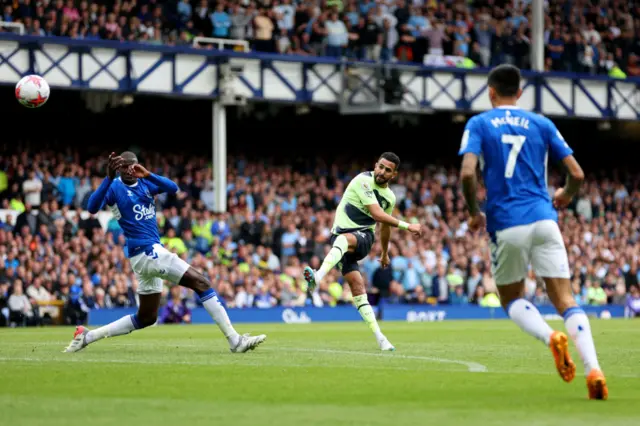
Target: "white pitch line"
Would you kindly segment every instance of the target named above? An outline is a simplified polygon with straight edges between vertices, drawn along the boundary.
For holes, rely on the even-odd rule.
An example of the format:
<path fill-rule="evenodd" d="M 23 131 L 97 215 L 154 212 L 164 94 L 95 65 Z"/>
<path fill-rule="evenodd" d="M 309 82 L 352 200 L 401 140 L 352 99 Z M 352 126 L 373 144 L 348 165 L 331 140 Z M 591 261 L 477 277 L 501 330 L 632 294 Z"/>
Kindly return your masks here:
<path fill-rule="evenodd" d="M 277 348 L 269 348 L 263 351 L 322 353 L 381 357 L 420 360 L 441 363 L 462 365 L 466 366 L 469 372 L 488 372 L 487 367 L 479 363 L 433 357 L 384 353 L 374 353 L 370 352 L 324 349 L 313 349 L 282 347 Z M 217 365 L 230 364 L 224 359 L 212 360 L 209 362 L 175 361 L 170 362 L 149 360 L 115 359 L 107 360 L 103 359 L 81 358 L 69 358 L 65 359 L 55 359 L 46 361 L 61 362 L 77 362 L 130 364 L 156 364 L 163 365 L 167 364 L 180 365 Z M 0 362 L 12 361 L 35 362 L 41 362 L 45 361 L 44 359 L 33 357 L 4 357 L 0 356 Z M 397 366 L 384 366 L 382 367 L 370 367 L 373 369 L 385 369 L 406 370 L 409 368 Z M 278 366 L 281 364 L 271 364 L 262 362 L 241 362 L 245 365 L 269 365 Z M 290 364 L 288 363 L 281 366 L 309 368 L 311 365 L 307 364 Z M 134 344 L 130 344 L 126 346 L 137 346 Z"/>
<path fill-rule="evenodd" d="M 328 349 L 311 349 L 288 347 L 267 348 L 267 351 L 276 351 L 322 353 L 345 354 L 380 357 L 410 359 L 427 361 L 441 363 L 463 365 L 467 367 L 468 371 L 476 373 L 488 371 L 487 367 L 478 363 L 444 358 L 423 356 L 383 353 L 378 353 L 359 351 L 338 350 Z M 111 346 L 128 347 L 144 347 L 150 345 L 142 343 L 115 343 Z M 57 345 L 59 343 L 47 342 L 42 343 L 35 342 L 19 342 L 17 343 L 40 345 L 44 346 Z M 211 346 L 204 345 L 184 344 L 179 344 L 178 347 L 206 348 Z"/>
<path fill-rule="evenodd" d="M 346 354 L 350 354 L 362 356 L 368 356 L 394 358 L 421 360 L 440 363 L 455 364 L 466 366 L 469 372 L 473 372 L 475 373 L 488 371 L 487 367 L 481 364 L 473 362 L 434 357 L 409 355 L 405 355 L 393 353 L 378 353 L 342 350 L 322 349 L 285 348 L 280 348 L 289 351 L 321 353 Z"/>
<path fill-rule="evenodd" d="M 83 363 L 106 364 L 136 364 L 161 365 L 211 366 L 240 365 L 254 367 L 298 368 L 353 368 L 349 366 L 313 364 L 271 363 L 262 361 L 251 361 L 238 357 L 234 357 L 241 362 L 231 361 L 227 358 L 212 359 L 206 362 L 190 361 L 173 361 L 126 359 L 100 359 L 81 357 L 75 357 L 71 355 L 67 358 L 50 359 L 29 357 L 4 357 L 0 356 L 0 363 L 5 362 L 34 362 L 41 363 L 49 362 L 58 363 Z M 363 366 L 357 368 L 370 370 L 416 371 L 412 368 L 399 366 Z"/>

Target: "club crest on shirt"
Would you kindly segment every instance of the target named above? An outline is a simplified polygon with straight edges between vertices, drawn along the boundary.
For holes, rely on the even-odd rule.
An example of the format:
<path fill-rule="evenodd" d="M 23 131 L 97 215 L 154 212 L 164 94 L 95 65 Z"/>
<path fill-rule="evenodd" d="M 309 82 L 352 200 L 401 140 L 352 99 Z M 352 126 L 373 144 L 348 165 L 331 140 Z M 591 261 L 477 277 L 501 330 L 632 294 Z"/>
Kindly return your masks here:
<path fill-rule="evenodd" d="M 152 196 L 147 188 L 145 188 L 144 191 L 145 191 L 145 195 L 149 198 L 153 199 L 153 196 Z"/>
<path fill-rule="evenodd" d="M 390 203 L 388 200 L 381 196 L 377 190 L 375 190 L 373 191 L 379 204 L 383 210 L 387 210 L 389 208 L 390 204 Z"/>

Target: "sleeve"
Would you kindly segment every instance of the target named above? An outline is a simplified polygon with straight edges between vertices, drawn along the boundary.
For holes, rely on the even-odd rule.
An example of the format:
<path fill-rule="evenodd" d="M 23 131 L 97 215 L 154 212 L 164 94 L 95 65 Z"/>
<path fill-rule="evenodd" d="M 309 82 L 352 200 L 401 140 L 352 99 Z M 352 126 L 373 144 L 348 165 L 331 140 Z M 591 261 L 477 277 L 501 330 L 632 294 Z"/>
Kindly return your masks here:
<path fill-rule="evenodd" d="M 359 175 L 354 179 L 350 185 L 352 189 L 358 198 L 364 206 L 375 204 L 379 204 L 376 198 L 371 185 L 368 181 L 367 176 L 363 175 Z"/>
<path fill-rule="evenodd" d="M 556 162 L 562 161 L 566 157 L 573 154 L 573 150 L 569 146 L 560 132 L 552 121 L 546 118 L 548 144 L 550 153 L 553 160 Z"/>
<path fill-rule="evenodd" d="M 116 204 L 117 200 L 115 192 L 113 188 L 111 186 L 107 192 L 106 196 L 105 197 L 105 202 L 104 204 L 108 206 L 112 206 Z"/>
<path fill-rule="evenodd" d="M 93 192 L 90 197 L 88 203 L 88 211 L 92 214 L 97 213 L 103 206 L 106 201 L 108 205 L 114 205 L 113 204 L 113 199 L 111 204 L 109 203 L 108 198 L 108 194 L 112 194 L 111 188 L 112 178 L 106 177 L 96 191 Z M 113 196 L 110 197 L 113 198 Z"/>
<path fill-rule="evenodd" d="M 168 193 L 172 194 L 177 192 L 179 188 L 177 184 L 171 180 L 167 178 L 151 173 L 146 179 L 147 183 L 150 183 L 149 187 L 151 195 L 156 195 L 162 193 Z"/>
<path fill-rule="evenodd" d="M 472 118 L 467 123 L 462 138 L 459 153 L 460 156 L 470 153 L 480 156 L 482 153 L 482 143 L 483 131 L 479 117 L 477 116 Z"/>

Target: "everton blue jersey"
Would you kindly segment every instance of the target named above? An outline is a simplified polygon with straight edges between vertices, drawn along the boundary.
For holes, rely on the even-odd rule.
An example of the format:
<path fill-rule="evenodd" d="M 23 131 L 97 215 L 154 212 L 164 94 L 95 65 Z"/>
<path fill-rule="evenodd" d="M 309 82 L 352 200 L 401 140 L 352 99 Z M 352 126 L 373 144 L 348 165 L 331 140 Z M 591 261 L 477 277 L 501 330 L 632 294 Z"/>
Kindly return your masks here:
<path fill-rule="evenodd" d="M 487 192 L 486 214 L 487 218 L 487 229 L 490 233 L 512 227 L 549 219 L 557 220 L 557 213 L 552 204 L 547 187 L 547 168 L 549 157 L 556 162 L 560 161 L 573 153 L 554 124 L 549 119 L 513 106 L 496 108 L 473 117 L 468 121 L 463 136 L 459 154 L 473 153 L 478 156 Z"/>
<path fill-rule="evenodd" d="M 150 247 L 161 242 L 156 219 L 156 211 L 154 198 L 159 192 L 159 187 L 145 179 L 138 179 L 134 185 L 127 185 L 119 178 L 114 180 L 110 186 L 105 198 L 105 203 L 111 210 L 115 218 L 118 222 L 127 240 L 128 256 L 132 257 Z"/>

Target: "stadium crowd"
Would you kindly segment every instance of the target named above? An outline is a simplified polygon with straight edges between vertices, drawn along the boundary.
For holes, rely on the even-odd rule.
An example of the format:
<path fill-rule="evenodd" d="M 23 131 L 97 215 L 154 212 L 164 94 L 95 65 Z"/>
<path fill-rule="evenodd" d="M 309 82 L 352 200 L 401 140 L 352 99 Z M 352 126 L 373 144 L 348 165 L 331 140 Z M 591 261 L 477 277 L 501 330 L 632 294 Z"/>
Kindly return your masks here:
<path fill-rule="evenodd" d="M 401 0 L 263 0 L 228 0 L 210 1 L 204 0 L 154 1 L 118 0 L 105 2 L 64 0 L 15 0 L 6 2 L 1 17 L 2 21 L 23 23 L 27 35 L 68 37 L 76 39 L 132 41 L 155 44 L 190 45 L 195 36 L 249 41 L 253 50 L 287 54 L 347 57 L 374 60 L 397 59 L 422 63 L 425 53 L 437 58 L 443 55 L 467 58 L 457 63 L 467 67 L 493 65 L 509 62 L 526 69 L 529 65 L 532 14 L 530 0 L 475 0 L 471 1 Z M 608 74 L 617 77 L 640 75 L 640 4 L 615 0 L 547 0 L 545 4 L 545 65 L 548 70 Z"/>
<path fill-rule="evenodd" d="M 320 162 L 304 171 L 267 162 L 253 163 L 241 158 L 231 159 L 228 178 L 228 213 L 213 214 L 214 193 L 209 179 L 211 167 L 206 158 L 141 152 L 138 157 L 150 170 L 177 180 L 181 190 L 177 195 L 157 197 L 158 224 L 164 245 L 207 274 L 229 307 L 330 306 L 350 303 L 351 295 L 335 270 L 313 295 L 307 293 L 301 273 L 307 263 L 317 268 L 328 248 L 333 213 L 350 178 L 368 165 L 326 165 Z M 82 213 L 90 195 L 104 176 L 106 157 L 82 158 L 77 151 L 28 151 L 0 155 L 0 208 L 18 212 L 17 217 L 4 215 L 0 221 L 0 305 L 12 322 L 33 323 L 54 318 L 57 311 L 49 305 L 52 299 L 61 301 L 65 323 L 83 322 L 89 309 L 135 306 L 137 282 L 123 251 L 124 235 L 113 217 L 102 225 L 98 217 Z M 421 170 L 402 170 L 392 188 L 397 196 L 396 214 L 408 221 L 419 221 L 429 227 L 425 237 L 416 240 L 400 230 L 392 233 L 390 268 L 379 268 L 380 243 L 360 265 L 371 295 L 391 303 L 474 304 L 482 306 L 499 306 L 491 273 L 487 235 L 469 233 L 456 169 L 428 166 Z M 578 303 L 596 305 L 611 303 L 639 307 L 638 281 L 640 277 L 640 176 L 616 174 L 607 177 L 591 175 L 571 209 L 560 213 L 560 222 L 570 258 L 574 293 Z M 162 316 L 164 321 L 185 321 L 198 299 L 187 290 L 166 288 L 168 304 Z M 550 303 L 543 288 L 531 272 L 526 281 L 527 297 L 539 305 Z M 550 191 L 562 183 L 555 174 L 549 178 Z"/>

